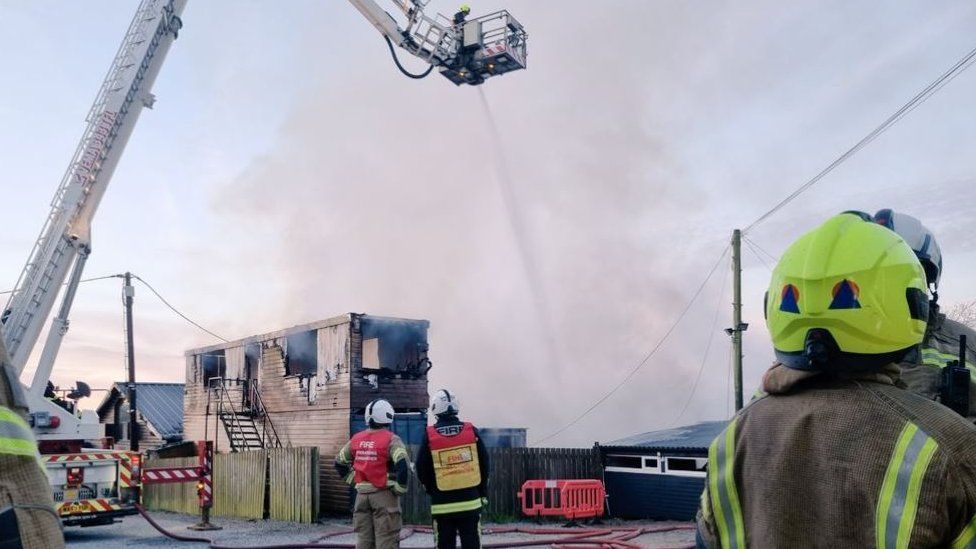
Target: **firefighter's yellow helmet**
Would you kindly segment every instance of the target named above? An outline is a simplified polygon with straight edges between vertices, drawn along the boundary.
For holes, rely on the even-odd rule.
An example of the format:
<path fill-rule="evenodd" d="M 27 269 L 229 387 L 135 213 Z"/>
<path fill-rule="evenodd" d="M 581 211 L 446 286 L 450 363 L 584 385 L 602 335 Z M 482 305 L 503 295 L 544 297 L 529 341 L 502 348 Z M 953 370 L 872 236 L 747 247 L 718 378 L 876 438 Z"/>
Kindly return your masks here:
<path fill-rule="evenodd" d="M 925 272 L 913 251 L 899 235 L 854 213 L 844 213 L 831 218 L 820 226 L 800 237 L 784 253 L 773 273 L 765 302 L 766 317 L 777 359 L 790 368 L 805 370 L 868 370 L 901 360 L 907 351 L 922 341 L 928 316 L 928 299 Z"/>

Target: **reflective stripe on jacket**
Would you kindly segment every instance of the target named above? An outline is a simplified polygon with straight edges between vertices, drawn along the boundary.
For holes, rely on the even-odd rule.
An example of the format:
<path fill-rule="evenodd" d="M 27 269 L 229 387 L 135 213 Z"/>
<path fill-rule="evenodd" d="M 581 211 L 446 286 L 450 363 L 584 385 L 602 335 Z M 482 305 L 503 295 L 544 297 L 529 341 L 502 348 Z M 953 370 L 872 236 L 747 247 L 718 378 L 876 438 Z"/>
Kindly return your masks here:
<path fill-rule="evenodd" d="M 29 425 L 20 415 L 6 407 L 0 405 L 0 453 L 11 455 L 30 457 L 38 457 L 38 449 Z"/>
<path fill-rule="evenodd" d="M 699 514 L 699 532 L 708 547 L 857 547 L 900 548 L 945 546 L 976 549 L 976 427 L 945 407 L 877 379 L 839 380 L 823 376 L 801 382 L 789 392 L 765 396 L 748 405 L 710 446 L 707 481 Z"/>
<path fill-rule="evenodd" d="M 925 339 L 918 349 L 910 353 L 901 364 L 902 372 L 901 379 L 911 391 L 933 400 L 940 399 L 943 382 L 942 376 L 944 368 L 950 363 L 959 359 L 959 347 L 960 335 L 967 335 L 966 365 L 970 372 L 970 412 L 967 417 L 976 424 L 976 332 L 967 326 L 939 314 L 930 324 Z"/>
<path fill-rule="evenodd" d="M 478 486 L 481 482 L 479 459 L 477 447 L 477 438 L 472 424 L 465 422 L 455 432 L 443 433 L 433 426 L 427 427 L 427 434 L 433 463 L 435 480 L 438 490 L 445 491 L 464 489 Z"/>
<path fill-rule="evenodd" d="M 416 470 L 418 478 L 425 488 L 431 500 L 431 514 L 440 516 L 458 513 L 471 512 L 482 508 L 483 500 L 487 495 L 487 487 L 490 471 L 489 455 L 475 427 L 469 423 L 462 422 L 455 416 L 440 416 L 435 424 L 426 431 L 417 454 Z M 443 481 L 437 479 L 438 469 L 435 465 L 434 445 L 441 449 L 452 448 L 461 448 L 463 452 L 472 451 L 471 460 L 477 467 L 477 483 L 472 483 L 474 472 L 469 468 L 457 468 L 467 480 L 457 486 L 470 485 L 464 488 L 442 489 Z M 442 478 L 448 469 L 441 468 Z"/>

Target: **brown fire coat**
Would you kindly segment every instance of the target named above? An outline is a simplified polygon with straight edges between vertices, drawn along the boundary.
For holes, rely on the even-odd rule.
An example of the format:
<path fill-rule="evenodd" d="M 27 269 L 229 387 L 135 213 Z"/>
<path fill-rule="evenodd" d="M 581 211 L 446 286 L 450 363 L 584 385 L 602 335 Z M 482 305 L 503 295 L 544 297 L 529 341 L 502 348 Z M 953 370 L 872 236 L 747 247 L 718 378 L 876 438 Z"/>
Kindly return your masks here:
<path fill-rule="evenodd" d="M 54 512 L 51 486 L 37 456 L 12 455 L 0 452 L 0 511 L 13 507 L 18 522 L 22 545 L 26 549 L 48 549 L 65 547 L 60 522 Z M 6 349 L 0 336 L 0 405 L 26 419 L 27 405 L 19 382 L 9 361 Z M 22 431 L 13 426 L 13 431 Z"/>
<path fill-rule="evenodd" d="M 895 386 L 899 370 L 893 365 L 881 373 L 847 378 L 798 372 L 776 364 L 763 378 L 766 395 L 752 401 L 710 446 L 707 483 L 699 513 L 699 535 L 707 547 L 801 548 L 806 547 L 929 547 L 976 548 L 976 426 L 935 402 Z"/>
<path fill-rule="evenodd" d="M 901 364 L 902 371 L 901 380 L 906 384 L 908 389 L 933 400 L 939 399 L 942 388 L 942 371 L 950 361 L 958 360 L 960 335 L 965 334 L 967 338 L 966 366 L 970 369 L 970 411 L 967 417 L 976 424 L 976 331 L 963 324 L 947 318 L 941 314 L 937 314 L 930 320 L 925 338 L 917 351 L 912 352 Z"/>

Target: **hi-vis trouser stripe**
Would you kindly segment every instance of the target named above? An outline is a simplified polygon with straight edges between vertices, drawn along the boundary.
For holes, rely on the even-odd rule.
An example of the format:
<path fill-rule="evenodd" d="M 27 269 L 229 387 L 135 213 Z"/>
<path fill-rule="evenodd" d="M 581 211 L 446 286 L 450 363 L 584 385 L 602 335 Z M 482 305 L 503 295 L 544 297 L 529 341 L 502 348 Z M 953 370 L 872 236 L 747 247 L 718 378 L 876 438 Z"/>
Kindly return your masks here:
<path fill-rule="evenodd" d="M 482 505 L 480 498 L 472 500 L 451 503 L 437 504 L 431 505 L 431 514 L 436 515 L 469 511 L 480 509 Z"/>
<path fill-rule="evenodd" d="M 951 548 L 954 549 L 976 549 L 976 517 L 971 521 L 967 526 L 952 543 Z"/>
<path fill-rule="evenodd" d="M 38 457 L 38 449 L 29 426 L 23 418 L 8 408 L 0 406 L 0 454 L 15 455 L 29 457 Z"/>
<path fill-rule="evenodd" d="M 722 548 L 746 549 L 743 516 L 735 484 L 734 473 L 735 433 L 738 419 L 733 419 L 726 430 L 715 439 L 709 449 L 708 460 L 708 488 Z"/>
<path fill-rule="evenodd" d="M 931 460 L 939 445 L 910 421 L 902 430 L 887 468 L 881 490 L 876 513 L 876 544 L 879 549 L 900 549 L 908 547 L 914 525 L 923 479 Z"/>

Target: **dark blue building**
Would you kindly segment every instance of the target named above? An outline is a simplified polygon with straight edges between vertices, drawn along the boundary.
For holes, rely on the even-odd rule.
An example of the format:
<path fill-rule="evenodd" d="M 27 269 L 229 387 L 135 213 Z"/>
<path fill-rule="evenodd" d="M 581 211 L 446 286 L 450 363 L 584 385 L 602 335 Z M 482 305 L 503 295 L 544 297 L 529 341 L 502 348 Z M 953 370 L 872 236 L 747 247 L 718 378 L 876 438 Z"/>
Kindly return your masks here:
<path fill-rule="evenodd" d="M 479 435 L 487 448 L 523 448 L 527 446 L 527 428 L 510 428 L 478 427 Z"/>
<path fill-rule="evenodd" d="M 715 421 L 636 435 L 598 446 L 604 467 L 604 479 L 608 494 L 608 512 L 613 517 L 631 519 L 677 520 L 694 520 L 705 483 L 708 449 L 712 441 L 727 425 L 727 421 Z"/>
<path fill-rule="evenodd" d="M 396 413 L 392 428 L 393 432 L 401 438 L 405 445 L 416 447 L 420 445 L 428 422 L 426 413 L 420 412 L 410 412 L 408 413 Z M 350 417 L 350 430 L 351 436 L 366 429 L 366 424 L 362 413 L 353 413 Z"/>

